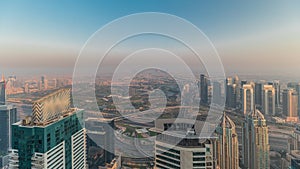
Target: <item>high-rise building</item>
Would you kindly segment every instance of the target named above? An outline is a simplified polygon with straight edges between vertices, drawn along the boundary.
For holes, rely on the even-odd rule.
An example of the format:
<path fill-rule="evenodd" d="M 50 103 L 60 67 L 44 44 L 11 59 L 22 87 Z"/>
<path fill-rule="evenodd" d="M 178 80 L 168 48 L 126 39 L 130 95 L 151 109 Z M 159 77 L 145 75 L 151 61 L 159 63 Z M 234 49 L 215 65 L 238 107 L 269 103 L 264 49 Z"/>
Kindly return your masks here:
<path fill-rule="evenodd" d="M 262 107 L 262 97 L 263 85 L 260 83 L 255 83 L 255 105 L 259 107 Z"/>
<path fill-rule="evenodd" d="M 213 100 L 214 98 L 213 103 L 219 105 L 222 103 L 222 98 L 223 100 L 222 96 L 222 92 L 221 83 L 219 82 L 212 82 L 213 86 L 213 93 L 212 91 L 213 98 Z"/>
<path fill-rule="evenodd" d="M 93 150 L 92 148 L 98 147 L 102 150 L 103 154 L 101 157 L 104 160 L 100 160 L 98 161 L 103 161 L 103 164 L 96 164 L 99 165 L 103 165 L 111 163 L 112 161 L 115 157 L 115 127 L 114 120 L 112 119 L 98 118 L 90 117 L 86 119 L 85 124 L 86 129 L 88 137 L 88 146 L 87 146 L 89 154 L 91 154 Z"/>
<path fill-rule="evenodd" d="M 253 111 L 254 107 L 254 93 L 253 86 L 250 84 L 245 84 L 243 85 L 242 100 L 242 106 L 244 114 L 245 115 L 246 115 L 251 112 Z"/>
<path fill-rule="evenodd" d="M 271 85 L 264 85 L 263 88 L 263 111 L 265 115 L 275 115 L 275 88 Z"/>
<path fill-rule="evenodd" d="M 236 131 L 234 122 L 224 113 L 220 125 L 217 127 L 216 132 L 218 134 L 217 145 L 217 159 L 218 167 L 221 169 L 239 169 L 239 162 L 238 141 L 238 137 Z"/>
<path fill-rule="evenodd" d="M 241 107 L 243 103 L 242 104 L 243 96 L 243 85 L 247 84 L 247 81 L 246 80 L 242 80 L 240 83 L 240 90 L 239 94 L 240 92 L 239 99 L 240 103 L 241 101 Z"/>
<path fill-rule="evenodd" d="M 5 91 L 6 87 L 6 82 L 4 77 L 2 74 L 2 78 L 0 82 L 0 105 L 5 105 L 6 103 L 6 89 Z"/>
<path fill-rule="evenodd" d="M 0 146 L 0 152 L 5 153 L 7 153 L 9 148 L 11 147 L 11 125 L 17 122 L 17 108 L 12 105 L 0 105 Z"/>
<path fill-rule="evenodd" d="M 46 76 L 41 76 L 40 85 L 40 90 L 47 90 L 48 88 L 48 79 L 47 81 Z"/>
<path fill-rule="evenodd" d="M 7 104 L 6 103 L 6 94 L 5 81 L 3 76 L 1 83 L 0 81 L 0 101 L 1 99 L 0 108 L 0 146 L 0 168 L 4 167 L 8 165 L 8 161 L 5 159 L 8 159 L 8 151 L 11 146 L 11 125 L 17 121 L 17 109 L 13 105 Z"/>
<path fill-rule="evenodd" d="M 270 165 L 269 152 L 270 147 L 269 145 L 268 128 L 263 114 L 258 110 L 254 110 L 246 116 L 245 120 L 243 124 L 243 156 L 242 161 L 245 169 L 269 169 Z"/>
<path fill-rule="evenodd" d="M 241 88 L 239 78 L 237 75 L 233 78 L 233 84 L 235 84 L 235 88 L 236 98 L 236 107 L 241 105 Z"/>
<path fill-rule="evenodd" d="M 208 103 L 208 81 L 207 77 L 203 74 L 201 74 L 200 77 L 200 99 L 201 97 L 200 103 L 203 105 L 207 105 Z"/>
<path fill-rule="evenodd" d="M 283 97 L 282 95 L 283 101 L 282 99 L 283 107 L 283 114 L 287 117 L 286 121 L 289 122 L 297 122 L 298 120 L 298 95 L 296 91 L 297 90 L 291 89 L 285 89 L 283 92 Z"/>
<path fill-rule="evenodd" d="M 70 89 L 61 89 L 34 102 L 33 107 L 32 118 L 28 117 L 23 120 L 12 125 L 12 148 L 10 152 L 9 168 L 16 168 L 28 169 L 32 168 L 38 169 L 57 168 L 75 169 L 79 168 L 82 169 L 86 168 L 86 137 L 83 118 L 83 110 L 70 107 Z"/>
<path fill-rule="evenodd" d="M 275 107 L 279 107 L 281 104 L 280 88 L 280 85 L 278 80 L 277 80 L 273 82 L 269 82 L 268 84 L 273 86 L 275 90 Z"/>
<path fill-rule="evenodd" d="M 291 82 L 287 84 L 288 89 L 289 88 L 291 88 L 295 89 L 298 95 L 299 98 L 300 94 L 300 83 Z M 300 116 L 300 99 L 298 99 L 298 116 Z"/>
<path fill-rule="evenodd" d="M 165 121 L 161 123 L 161 127 L 162 133 L 157 136 L 155 143 L 155 167 L 159 169 L 175 168 L 179 169 L 181 168 L 188 169 L 199 168 L 208 169 L 212 169 L 216 168 L 216 137 L 202 138 L 200 137 L 200 133 L 201 129 L 198 124 L 202 122 L 197 121 L 195 124 L 176 120 L 175 124 L 173 120 L 166 119 Z"/>
<path fill-rule="evenodd" d="M 235 108 L 237 107 L 237 103 L 236 101 L 237 95 L 236 90 L 237 92 L 236 88 L 237 90 L 236 84 L 227 84 L 226 87 L 226 106 L 230 108 Z"/>

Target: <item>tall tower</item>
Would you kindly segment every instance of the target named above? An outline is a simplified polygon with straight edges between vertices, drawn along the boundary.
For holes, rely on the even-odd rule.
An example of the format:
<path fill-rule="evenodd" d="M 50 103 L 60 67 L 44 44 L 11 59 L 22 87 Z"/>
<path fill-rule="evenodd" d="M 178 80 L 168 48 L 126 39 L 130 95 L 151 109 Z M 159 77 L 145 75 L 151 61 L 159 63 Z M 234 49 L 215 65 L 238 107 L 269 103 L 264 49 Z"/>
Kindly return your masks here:
<path fill-rule="evenodd" d="M 299 98 L 300 94 L 300 83 L 297 83 L 291 82 L 287 84 L 288 89 L 289 88 L 291 88 L 295 89 L 298 95 Z M 300 99 L 298 99 L 298 116 L 300 116 Z"/>
<path fill-rule="evenodd" d="M 278 80 L 277 80 L 273 82 L 269 82 L 268 84 L 273 86 L 275 90 L 275 107 L 279 107 L 281 104 L 280 89 L 280 84 Z"/>
<path fill-rule="evenodd" d="M 0 82 L 0 105 L 5 105 L 6 103 L 6 82 L 3 74 L 2 77 L 2 78 Z"/>
<path fill-rule="evenodd" d="M 227 84 L 226 87 L 226 106 L 232 108 L 236 108 L 237 104 L 236 100 L 237 96 L 236 90 L 237 88 L 236 84 Z"/>
<path fill-rule="evenodd" d="M 296 91 L 297 90 L 291 89 L 285 89 L 283 92 L 283 111 L 284 115 L 288 118 L 286 120 L 289 122 L 297 122 L 298 120 L 298 95 Z"/>
<path fill-rule="evenodd" d="M 243 85 L 242 100 L 242 106 L 244 114 L 245 115 L 246 115 L 251 112 L 253 111 L 254 107 L 254 93 L 253 86 L 250 84 L 245 84 Z"/>
<path fill-rule="evenodd" d="M 223 97 L 222 99 L 222 94 L 221 83 L 219 82 L 212 82 L 213 86 L 213 90 L 212 94 L 214 99 L 213 102 L 218 105 L 220 105 L 222 102 Z"/>
<path fill-rule="evenodd" d="M 48 86 L 48 79 L 47 81 L 46 76 L 41 76 L 40 85 L 40 90 L 47 90 Z"/>
<path fill-rule="evenodd" d="M 275 88 L 271 85 L 264 85 L 263 88 L 263 110 L 265 115 L 275 115 Z"/>
<path fill-rule="evenodd" d="M 237 75 L 233 78 L 233 82 L 235 85 L 236 100 L 237 105 L 240 106 L 241 102 L 240 97 L 241 99 L 241 95 L 240 91 L 241 93 L 241 88 L 239 78 Z"/>
<path fill-rule="evenodd" d="M 217 162 L 220 169 L 239 169 L 239 163 L 238 142 L 238 137 L 236 131 L 234 122 L 224 113 L 220 125 L 217 127 L 216 132 L 217 133 L 219 138 L 217 141 Z"/>
<path fill-rule="evenodd" d="M 200 101 L 202 105 L 207 105 L 208 103 L 208 82 L 207 77 L 203 74 L 201 74 L 200 77 L 200 95 L 201 101 Z"/>
<path fill-rule="evenodd" d="M 68 169 L 79 168 L 86 168 L 86 137 L 83 118 L 83 110 L 70 107 L 70 89 L 61 89 L 34 102 L 33 109 L 32 118 L 28 117 L 25 119 L 12 125 L 12 148 L 10 152 L 10 159 L 9 164 L 10 168 L 20 168 L 24 169 L 37 168 L 41 168 L 45 169 L 49 168 L 64 168 Z"/>
<path fill-rule="evenodd" d="M 6 103 L 6 83 L 3 75 L 2 74 L 2 79 L 0 83 L 0 168 L 4 167 L 8 165 L 8 151 L 10 147 L 11 149 L 11 133 L 12 135 L 11 129 L 11 125 L 17 121 L 17 109 L 13 105 L 7 104 Z"/>
<path fill-rule="evenodd" d="M 243 126 L 243 162 L 244 168 L 249 169 L 269 169 L 270 167 L 269 150 L 270 148 L 269 143 L 268 132 L 268 128 L 263 114 L 258 110 L 254 110 L 246 116 Z"/>
<path fill-rule="evenodd" d="M 260 83 L 255 83 L 255 105 L 260 106 L 258 107 L 262 107 L 262 97 L 263 85 Z"/>

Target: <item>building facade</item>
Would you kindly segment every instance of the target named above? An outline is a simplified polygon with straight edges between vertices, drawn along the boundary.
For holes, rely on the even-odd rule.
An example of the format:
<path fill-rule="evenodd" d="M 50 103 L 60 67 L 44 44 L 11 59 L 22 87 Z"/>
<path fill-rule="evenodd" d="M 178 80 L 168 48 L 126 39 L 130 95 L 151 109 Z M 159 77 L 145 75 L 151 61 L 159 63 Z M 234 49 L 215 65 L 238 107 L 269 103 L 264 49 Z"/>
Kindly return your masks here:
<path fill-rule="evenodd" d="M 292 145 L 291 149 L 294 150 L 300 150 L 300 126 L 298 125 L 297 125 L 294 130 L 292 138 Z"/>
<path fill-rule="evenodd" d="M 267 124 L 263 114 L 258 110 L 254 110 L 254 111 L 248 114 L 245 119 L 243 126 L 243 157 L 242 159 L 244 168 L 247 169 L 269 169 L 270 167 L 269 150 L 270 150 L 268 130 Z"/>
<path fill-rule="evenodd" d="M 291 89 L 285 89 L 283 92 L 283 97 L 282 95 L 283 101 L 282 100 L 283 106 L 283 113 L 286 117 L 286 121 L 289 122 L 298 122 L 298 95 L 296 91 L 297 90 Z"/>
<path fill-rule="evenodd" d="M 0 105 L 5 105 L 6 103 L 6 82 L 4 77 L 2 74 L 2 78 L 0 82 Z"/>
<path fill-rule="evenodd" d="M 237 100 L 236 102 L 237 98 L 236 100 L 237 96 L 237 88 L 236 84 L 227 84 L 226 87 L 226 106 L 230 108 L 236 108 L 237 106 Z"/>
<path fill-rule="evenodd" d="M 254 90 L 252 85 L 250 84 L 245 84 L 243 85 L 242 100 L 242 106 L 244 114 L 245 115 L 246 115 L 251 112 L 253 111 L 254 107 Z"/>
<path fill-rule="evenodd" d="M 105 166 L 105 164 L 110 164 L 113 160 L 115 157 L 115 124 L 113 119 L 97 118 L 93 118 L 91 117 L 86 119 L 85 123 L 85 127 L 87 132 L 88 138 L 88 151 L 89 151 L 89 147 L 98 147 L 102 149 L 103 151 L 103 156 L 102 156 L 104 164 L 99 164 Z M 91 153 L 93 152 L 89 152 L 89 155 Z"/>
<path fill-rule="evenodd" d="M 255 83 L 255 93 L 254 91 L 255 95 L 255 105 L 258 107 L 262 107 L 262 93 L 263 89 L 262 91 L 263 87 L 263 84 L 259 83 Z"/>
<path fill-rule="evenodd" d="M 271 85 L 264 85 L 263 88 L 263 111 L 265 115 L 275 115 L 275 88 Z"/>
<path fill-rule="evenodd" d="M 207 105 L 208 103 L 208 81 L 207 77 L 203 74 L 201 74 L 200 77 L 200 99 L 201 97 L 200 103 L 203 105 Z"/>
<path fill-rule="evenodd" d="M 218 136 L 217 143 L 217 159 L 218 167 L 221 169 L 239 169 L 239 156 L 238 145 L 239 147 L 238 140 L 238 135 L 237 135 L 234 122 L 224 113 L 220 125 L 217 127 L 216 132 Z"/>
<path fill-rule="evenodd" d="M 2 75 L 2 79 L 0 83 L 0 146 L 0 168 L 4 167 L 8 165 L 8 151 L 11 146 L 11 125 L 16 122 L 17 122 L 17 110 L 15 106 L 6 103 L 6 83 L 4 78 Z"/>
<path fill-rule="evenodd" d="M 28 169 L 32 168 L 37 169 L 57 168 L 70 169 L 86 169 L 86 133 L 84 128 L 83 111 L 75 108 L 68 107 L 67 109 L 59 109 L 65 111 L 59 112 L 57 110 L 47 111 L 44 109 L 37 109 L 33 108 L 33 112 L 32 117 L 40 116 L 43 117 L 49 117 L 42 120 L 36 120 L 36 118 L 28 117 L 12 125 L 12 146 L 10 153 L 9 167 L 12 168 Z M 63 89 L 49 95 L 39 100 L 34 104 L 44 105 L 42 106 L 56 108 L 61 106 L 65 108 L 70 103 L 64 102 L 56 102 L 55 99 L 61 100 L 61 96 L 71 92 L 69 89 Z M 53 115 L 53 112 L 58 112 L 57 116 Z M 54 116 L 44 115 L 48 113 Z"/>
<path fill-rule="evenodd" d="M 222 103 L 223 98 L 222 94 L 222 90 L 221 83 L 219 82 L 212 82 L 213 86 L 213 90 L 212 95 L 214 100 L 212 100 L 212 104 L 213 103 L 217 105 L 221 105 Z"/>
<path fill-rule="evenodd" d="M 11 146 L 11 125 L 17 122 L 17 109 L 12 105 L 0 105 L 0 146 L 0 152 L 4 153 L 5 155 L 8 151 L 8 150 Z"/>
<path fill-rule="evenodd" d="M 182 168 L 187 169 L 194 169 L 198 168 L 207 169 L 215 169 L 217 165 L 216 158 L 216 141 L 217 137 L 201 138 L 199 135 L 201 130 L 202 129 L 198 127 L 202 124 L 196 122 L 195 124 L 180 120 L 175 123 L 169 123 L 167 119 L 162 125 L 161 123 L 163 133 L 159 134 L 156 139 L 155 144 L 155 168 L 160 169 L 166 169 L 173 168 L 178 169 Z"/>

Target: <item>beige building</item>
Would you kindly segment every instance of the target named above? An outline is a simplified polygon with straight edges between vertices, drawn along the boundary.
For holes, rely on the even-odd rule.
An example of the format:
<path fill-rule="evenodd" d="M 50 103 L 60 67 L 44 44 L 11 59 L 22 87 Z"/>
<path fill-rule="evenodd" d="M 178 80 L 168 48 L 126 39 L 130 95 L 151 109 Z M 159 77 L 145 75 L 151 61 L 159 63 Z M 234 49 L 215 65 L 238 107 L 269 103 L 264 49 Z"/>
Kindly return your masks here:
<path fill-rule="evenodd" d="M 286 121 L 289 122 L 298 122 L 298 95 L 296 91 L 297 90 L 291 89 L 285 89 L 283 92 L 283 113 L 286 117 Z"/>
<path fill-rule="evenodd" d="M 216 132 L 219 136 L 217 140 L 217 163 L 219 168 L 222 169 L 239 169 L 239 162 L 238 141 L 238 137 L 236 131 L 235 125 L 234 122 L 224 113 L 220 125 L 217 127 Z"/>
<path fill-rule="evenodd" d="M 244 114 L 245 115 L 253 111 L 254 107 L 254 90 L 252 85 L 250 84 L 245 84 L 243 85 L 242 102 L 242 106 Z"/>
<path fill-rule="evenodd" d="M 254 110 L 254 111 L 248 114 L 245 119 L 243 126 L 243 157 L 242 161 L 245 169 L 269 169 L 270 167 L 269 150 L 270 149 L 268 133 L 268 127 L 266 123 L 266 119 L 265 119 L 263 114 L 258 110 Z"/>
<path fill-rule="evenodd" d="M 265 115 L 275 115 L 275 88 L 271 85 L 264 85 L 263 88 L 263 111 Z"/>

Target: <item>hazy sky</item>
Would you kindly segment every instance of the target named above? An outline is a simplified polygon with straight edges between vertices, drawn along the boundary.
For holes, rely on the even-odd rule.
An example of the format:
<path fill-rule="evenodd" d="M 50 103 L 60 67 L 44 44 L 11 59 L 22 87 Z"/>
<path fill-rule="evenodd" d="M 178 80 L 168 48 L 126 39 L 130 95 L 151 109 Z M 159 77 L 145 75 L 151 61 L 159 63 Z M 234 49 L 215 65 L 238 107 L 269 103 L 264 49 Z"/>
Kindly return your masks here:
<path fill-rule="evenodd" d="M 61 71 L 72 72 L 76 58 L 82 46 L 91 35 L 104 25 L 117 18 L 130 14 L 141 12 L 160 12 L 173 14 L 188 20 L 201 29 L 210 39 L 216 47 L 222 60 L 227 73 L 260 74 L 281 74 L 298 75 L 300 68 L 300 1 L 296 0 L 284 1 L 280 0 L 264 1 L 259 0 L 249 1 L 196 1 L 153 0 L 149 1 L 133 0 L 108 1 L 100 0 L 85 1 L 81 0 L 47 0 L 43 1 L 35 0 L 0 0 L 0 71 L 8 74 L 26 72 L 32 73 L 43 70 L 53 70 L 56 74 Z"/>

